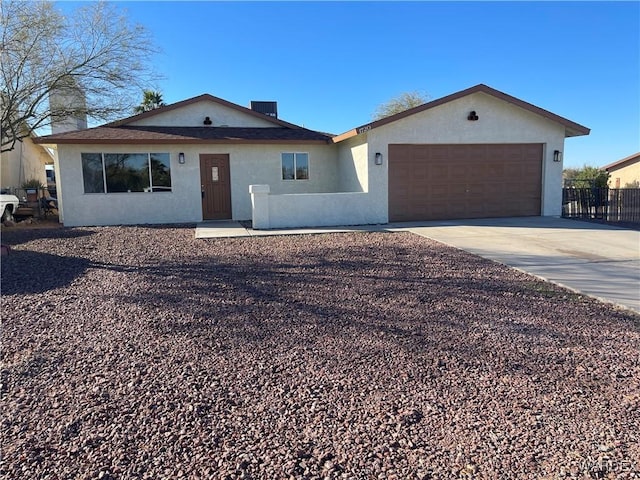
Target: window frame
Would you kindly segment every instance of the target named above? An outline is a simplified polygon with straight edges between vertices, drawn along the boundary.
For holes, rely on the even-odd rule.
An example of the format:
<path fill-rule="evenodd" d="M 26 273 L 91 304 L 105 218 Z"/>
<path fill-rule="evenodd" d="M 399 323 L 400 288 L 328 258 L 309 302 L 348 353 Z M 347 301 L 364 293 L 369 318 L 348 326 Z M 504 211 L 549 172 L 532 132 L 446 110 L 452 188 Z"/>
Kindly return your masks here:
<path fill-rule="evenodd" d="M 298 181 L 308 181 L 310 177 L 310 157 L 309 152 L 294 152 L 289 151 L 285 152 L 281 152 L 281 158 L 280 171 L 281 181 L 287 182 Z M 284 166 L 283 164 L 285 155 L 293 155 L 293 178 L 284 178 Z M 297 169 L 298 161 L 298 155 L 306 155 L 306 178 L 298 178 L 298 167 Z"/>
<path fill-rule="evenodd" d="M 126 152 L 122 153 L 108 152 L 81 152 L 81 158 L 84 194 L 98 194 L 109 195 L 127 193 L 139 194 L 140 193 L 173 193 L 173 185 L 171 173 L 171 152 Z M 105 160 L 106 155 L 122 156 L 131 155 L 146 155 L 146 167 L 148 178 L 148 186 L 144 186 L 142 190 L 121 192 L 113 191 L 108 191 L 107 170 L 107 166 Z M 85 156 L 94 155 L 99 156 L 102 170 L 102 191 L 94 192 L 86 192 L 85 165 L 84 166 Z M 169 186 L 158 185 L 154 185 L 153 181 L 152 156 L 163 156 L 167 155 L 167 165 L 169 172 Z"/>

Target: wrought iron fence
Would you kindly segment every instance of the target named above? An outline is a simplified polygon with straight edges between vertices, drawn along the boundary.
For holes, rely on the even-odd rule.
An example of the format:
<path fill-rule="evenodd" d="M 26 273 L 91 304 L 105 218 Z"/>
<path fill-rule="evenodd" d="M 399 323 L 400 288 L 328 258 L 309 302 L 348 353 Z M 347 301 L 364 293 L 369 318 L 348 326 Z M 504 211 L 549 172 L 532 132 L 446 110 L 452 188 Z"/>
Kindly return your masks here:
<path fill-rule="evenodd" d="M 634 188 L 611 189 L 607 188 L 563 188 L 563 199 L 562 216 L 566 218 L 595 219 L 613 223 L 640 223 L 640 189 Z"/>

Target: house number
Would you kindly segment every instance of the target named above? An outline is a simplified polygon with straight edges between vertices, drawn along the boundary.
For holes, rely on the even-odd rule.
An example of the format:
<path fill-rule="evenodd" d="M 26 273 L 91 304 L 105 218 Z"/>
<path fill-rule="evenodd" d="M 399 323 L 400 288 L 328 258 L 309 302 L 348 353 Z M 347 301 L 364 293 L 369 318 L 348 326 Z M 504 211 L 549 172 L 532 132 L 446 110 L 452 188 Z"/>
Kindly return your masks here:
<path fill-rule="evenodd" d="M 371 125 L 367 125 L 358 129 L 357 132 L 359 134 L 364 133 L 372 129 Z"/>
<path fill-rule="evenodd" d="M 213 182 L 217 182 L 219 180 L 219 176 L 218 167 L 214 167 L 216 166 L 212 167 L 212 180 Z"/>

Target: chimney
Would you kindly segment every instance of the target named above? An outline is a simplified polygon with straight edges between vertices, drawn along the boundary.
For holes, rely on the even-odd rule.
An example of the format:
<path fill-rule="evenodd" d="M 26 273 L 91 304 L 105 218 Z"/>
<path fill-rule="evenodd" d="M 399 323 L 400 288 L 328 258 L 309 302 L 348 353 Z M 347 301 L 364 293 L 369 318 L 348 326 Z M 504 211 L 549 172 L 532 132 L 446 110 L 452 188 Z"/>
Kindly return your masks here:
<path fill-rule="evenodd" d="M 277 111 L 277 102 L 273 101 L 251 101 L 251 110 L 261 113 L 274 118 L 278 118 Z"/>
<path fill-rule="evenodd" d="M 62 133 L 72 131 L 87 129 L 86 101 L 84 92 L 70 76 L 69 80 L 63 84 L 58 86 L 50 92 L 49 99 L 51 115 L 51 126 L 52 134 Z"/>

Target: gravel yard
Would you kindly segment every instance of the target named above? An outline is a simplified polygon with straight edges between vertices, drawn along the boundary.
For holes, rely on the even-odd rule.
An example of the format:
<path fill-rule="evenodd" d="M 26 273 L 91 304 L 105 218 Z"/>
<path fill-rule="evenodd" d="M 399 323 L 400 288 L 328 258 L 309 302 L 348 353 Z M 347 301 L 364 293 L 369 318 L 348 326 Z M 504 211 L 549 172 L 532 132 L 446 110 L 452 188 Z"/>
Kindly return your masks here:
<path fill-rule="evenodd" d="M 8 479 L 289 479 L 489 479 L 640 478 L 640 317 L 568 291 L 491 262 L 408 233 L 357 233 L 233 239 L 195 240 L 193 226 L 71 228 L 51 230 L 3 229 L 2 241 L 13 249 L 2 261 L 2 477 Z"/>

